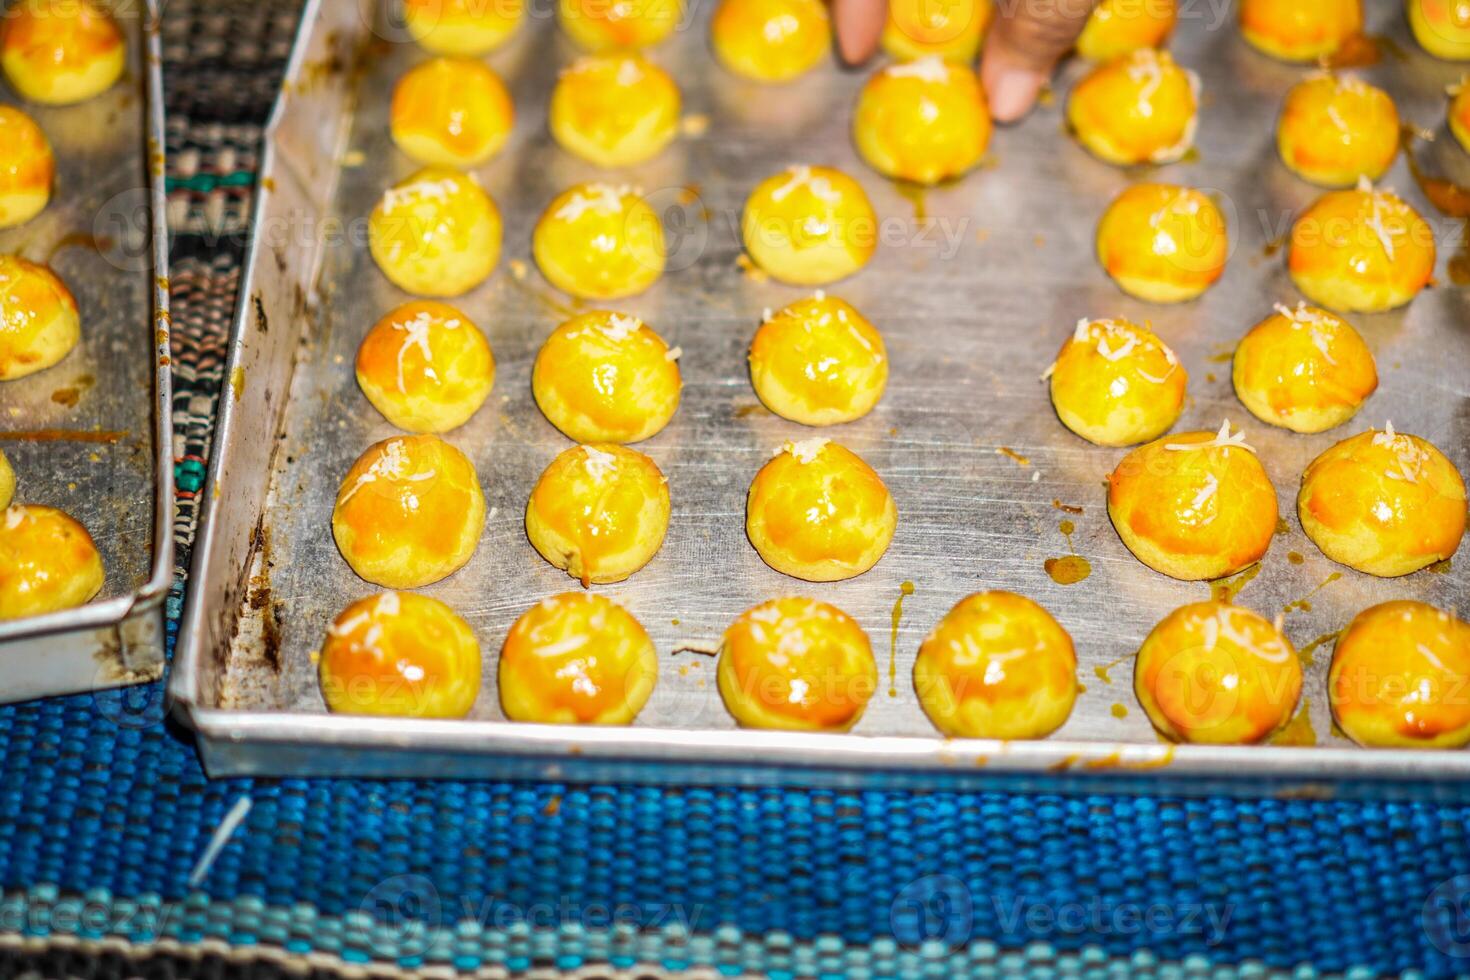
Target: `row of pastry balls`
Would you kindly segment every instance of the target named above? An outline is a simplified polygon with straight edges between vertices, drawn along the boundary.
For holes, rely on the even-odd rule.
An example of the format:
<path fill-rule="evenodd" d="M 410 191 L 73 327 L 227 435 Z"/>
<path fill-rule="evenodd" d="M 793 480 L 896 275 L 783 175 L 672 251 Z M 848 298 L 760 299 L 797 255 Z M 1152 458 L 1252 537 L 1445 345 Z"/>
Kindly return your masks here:
<path fill-rule="evenodd" d="M 6 457 L 0 452 L 0 508 L 4 508 L 0 529 L 0 619 L 13 619 L 61 610 L 85 603 L 95 596 L 103 584 L 103 563 L 91 537 L 81 524 L 60 510 L 36 504 L 12 504 L 17 479 Z M 74 297 L 59 277 L 46 266 L 11 255 L 0 255 L 0 385 L 53 366 L 75 347 L 80 337 L 80 318 Z"/>
<path fill-rule="evenodd" d="M 498 206 L 471 175 L 443 167 L 426 167 L 384 192 L 369 218 L 369 251 L 385 276 L 397 287 L 420 296 L 455 297 L 486 280 L 499 261 L 503 230 Z M 861 185 L 841 172 L 825 167 L 794 166 L 758 184 L 747 201 L 742 222 L 743 238 L 752 260 L 773 277 L 797 285 L 821 285 L 845 277 L 865 265 L 876 250 L 881 226 Z M 541 272 L 554 287 L 580 298 L 603 300 L 632 296 L 649 289 L 663 274 L 667 251 L 661 220 L 636 187 L 588 181 L 554 197 L 538 220 L 532 236 L 532 253 Z"/>
<path fill-rule="evenodd" d="M 118 80 L 126 63 L 126 47 L 119 26 L 103 8 L 88 0 L 30 0 L 8 9 L 0 23 L 0 67 L 13 89 L 27 101 L 48 105 L 66 105 L 80 102 L 102 93 Z M 55 174 L 55 160 L 46 134 L 30 115 L 13 106 L 0 106 L 0 229 L 19 225 L 38 215 L 48 203 Z"/>
<path fill-rule="evenodd" d="M 1404 305 L 1431 281 L 1436 251 L 1433 231 L 1415 209 L 1391 191 L 1364 182 L 1357 188 L 1327 192 L 1295 219 L 1288 237 L 1287 268 L 1297 288 L 1320 306 L 1373 313 Z M 487 278 L 500 258 L 502 227 L 498 208 L 470 174 L 429 166 L 386 191 L 369 218 L 369 249 L 380 268 L 393 284 L 418 295 L 451 297 L 464 293 Z M 753 262 L 776 279 L 798 285 L 825 285 L 859 271 L 875 254 L 880 235 L 879 222 L 861 183 L 833 168 L 797 164 L 760 182 L 746 200 L 741 222 L 744 245 Z M 1230 248 L 1226 218 L 1211 196 L 1189 187 L 1144 182 L 1125 189 L 1109 205 L 1099 221 L 1095 240 L 1099 263 L 1125 292 L 1153 303 L 1183 302 L 1200 296 L 1222 276 Z M 667 252 L 660 218 L 635 187 L 592 182 L 572 187 L 551 201 L 533 230 L 532 251 L 541 272 L 558 289 L 588 299 L 620 298 L 645 291 L 662 275 Z"/>
<path fill-rule="evenodd" d="M 711 44 L 718 58 L 731 72 L 761 82 L 789 81 L 816 67 L 831 47 L 831 27 L 826 5 L 817 0 L 721 0 L 711 21 Z M 935 54 L 961 63 L 974 60 L 993 14 L 993 0 L 959 0 L 941 5 L 920 0 L 891 1 L 880 43 L 892 58 L 904 60 Z M 495 4 L 468 0 L 402 0 L 406 31 L 426 50 L 444 55 L 478 56 L 498 48 L 512 36 L 524 15 L 523 0 L 496 0 Z M 615 5 L 594 0 L 558 0 L 558 18 L 563 29 L 577 45 L 592 52 L 649 47 L 668 38 L 684 14 L 682 0 L 633 0 Z M 1174 0 L 1102 0 L 1078 40 L 1078 53 L 1092 59 L 1105 59 L 1139 46 L 1161 44 L 1172 30 L 1178 14 Z"/>
<path fill-rule="evenodd" d="M 1068 632 L 1038 603 L 1012 592 L 992 591 L 967 596 L 951 609 L 920 644 L 911 677 L 922 707 L 939 732 L 954 738 L 1042 739 L 1067 721 L 1078 693 L 1076 652 Z M 1213 601 L 1182 606 L 1154 626 L 1135 655 L 1135 694 L 1157 731 L 1174 742 L 1247 745 L 1265 740 L 1290 721 L 1304 685 L 1301 660 L 1280 626 L 1245 608 Z M 1349 737 L 1365 746 L 1452 748 L 1470 743 L 1470 705 L 1459 694 L 1470 681 L 1470 625 L 1421 601 L 1392 601 L 1360 612 L 1336 639 L 1327 690 L 1334 718 Z M 878 687 L 878 672 L 868 635 L 851 616 L 827 602 L 786 596 L 747 609 L 725 631 L 716 649 L 683 647 L 717 655 L 717 686 L 731 715 L 746 728 L 840 732 L 855 726 Z M 541 601 L 522 614 L 509 629 L 497 661 L 497 684 L 505 717 L 522 722 L 617 725 L 632 723 L 658 682 L 658 651 L 638 620 L 609 597 L 567 592 Z M 481 649 L 469 625 L 440 600 L 412 593 L 387 592 L 353 602 L 329 625 L 317 657 L 322 694 L 331 711 L 352 714 L 456 718 L 469 714 L 481 688 Z"/>
<path fill-rule="evenodd" d="M 991 121 L 976 74 L 932 56 L 913 62 L 891 65 L 876 72 L 862 90 L 853 119 L 853 140 L 866 161 L 885 176 L 930 184 L 962 174 L 980 163 L 990 139 Z M 681 95 L 670 74 L 635 52 L 615 51 L 582 57 L 561 72 L 549 99 L 549 130 L 560 146 L 579 157 L 604 168 L 638 164 L 659 154 L 680 131 Z M 422 164 L 465 168 L 479 165 L 494 156 L 505 143 L 514 124 L 514 106 L 503 83 L 491 68 L 474 59 L 440 56 L 411 68 L 396 82 L 389 110 L 389 129 L 394 142 L 407 156 Z"/>
<path fill-rule="evenodd" d="M 477 549 L 486 517 L 485 498 L 473 465 L 463 452 L 435 434 L 392 437 L 370 446 L 351 466 L 340 484 L 331 518 L 333 537 L 344 560 L 362 579 L 387 588 L 417 588 L 442 580 L 467 564 Z M 823 437 L 785 444 L 755 473 L 747 497 L 746 534 L 762 559 L 778 571 L 806 581 L 834 581 L 862 575 L 884 555 L 894 536 L 898 514 L 891 493 L 876 472 L 855 453 Z M 525 507 L 525 528 L 531 544 L 544 559 L 587 586 L 623 581 L 647 564 L 663 546 L 672 507 L 666 478 L 650 456 L 625 446 L 605 443 L 570 447 L 556 456 L 538 478 Z"/>
<path fill-rule="evenodd" d="M 1408 304 L 1431 280 L 1437 251 L 1433 230 L 1414 208 L 1388 188 L 1375 188 L 1364 177 L 1356 188 L 1326 192 L 1296 218 L 1288 234 L 1286 263 L 1290 279 L 1305 296 L 1319 305 L 1343 311 L 1380 312 Z M 1217 203 L 1207 194 L 1189 187 L 1151 182 L 1129 186 L 1112 201 L 1100 219 L 1096 234 L 1097 260 L 1124 292 L 1149 302 L 1172 303 L 1197 299 L 1222 276 L 1230 248 L 1227 222 Z"/>
<path fill-rule="evenodd" d="M 1237 398 L 1260 421 L 1301 433 L 1320 433 L 1351 420 L 1378 385 L 1375 361 L 1364 340 L 1348 322 L 1327 311 L 1299 302 L 1295 309 L 1277 303 L 1275 312 L 1251 328 L 1236 346 L 1232 358 L 1232 378 Z M 1171 348 L 1148 327 L 1120 318 L 1080 319 L 1042 378 L 1049 381 L 1051 402 L 1064 426 L 1088 441 L 1101 446 L 1128 446 L 1156 439 L 1176 423 L 1184 406 L 1189 373 Z"/>
<path fill-rule="evenodd" d="M 1263 559 L 1278 528 L 1277 496 L 1268 474 L 1242 432 L 1232 431 L 1228 419 L 1217 433 L 1193 432 L 1164 436 L 1134 449 L 1121 459 L 1108 478 L 1108 514 L 1120 538 L 1138 560 L 1157 571 L 1180 580 L 1214 580 L 1239 572 Z M 1409 574 L 1454 555 L 1464 537 L 1467 517 L 1466 486 L 1452 462 L 1426 439 L 1395 431 L 1390 423 L 1342 440 L 1319 455 L 1304 471 L 1297 497 L 1297 515 L 1305 533 L 1328 558 L 1361 572 L 1387 578 Z"/>
<path fill-rule="evenodd" d="M 545 417 L 568 437 L 581 442 L 635 443 L 653 437 L 669 423 L 678 408 L 682 381 L 678 363 L 683 350 L 671 346 L 639 317 L 610 310 L 593 310 L 564 321 L 547 338 L 534 361 L 532 392 Z M 880 400 L 888 379 L 888 360 L 882 336 L 864 316 L 844 300 L 818 291 L 777 311 L 765 310 L 748 355 L 752 384 L 760 400 L 777 415 L 806 425 L 825 426 L 853 421 L 866 415 Z M 467 422 L 494 388 L 495 361 L 487 339 L 474 323 L 456 307 L 434 300 L 415 300 L 395 308 L 370 329 L 359 346 L 354 367 L 359 386 L 372 405 L 394 426 L 414 433 L 444 433 Z"/>

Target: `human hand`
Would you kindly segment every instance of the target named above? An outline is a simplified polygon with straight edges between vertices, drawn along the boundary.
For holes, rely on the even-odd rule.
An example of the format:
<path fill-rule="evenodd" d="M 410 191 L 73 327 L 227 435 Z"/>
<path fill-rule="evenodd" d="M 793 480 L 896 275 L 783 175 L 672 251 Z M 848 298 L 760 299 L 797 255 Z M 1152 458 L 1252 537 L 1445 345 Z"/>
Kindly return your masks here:
<path fill-rule="evenodd" d="M 1097 0 L 996 0 L 996 19 L 987 35 L 979 69 L 993 118 L 1001 123 L 1018 120 L 1029 112 L 1059 60 L 1071 49 Z M 840 56 L 849 64 L 859 64 L 876 52 L 887 16 L 887 0 L 832 0 L 834 24 Z"/>

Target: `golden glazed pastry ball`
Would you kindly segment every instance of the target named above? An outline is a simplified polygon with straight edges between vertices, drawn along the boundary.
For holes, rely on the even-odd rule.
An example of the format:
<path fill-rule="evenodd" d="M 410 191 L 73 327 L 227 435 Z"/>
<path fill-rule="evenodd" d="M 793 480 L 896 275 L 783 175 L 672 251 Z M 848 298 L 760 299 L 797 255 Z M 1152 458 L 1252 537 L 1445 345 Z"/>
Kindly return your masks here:
<path fill-rule="evenodd" d="M 1106 62 L 1143 47 L 1161 47 L 1173 32 L 1178 18 L 1177 0 L 1103 0 L 1093 10 L 1077 41 L 1076 50 L 1081 57 L 1094 62 Z"/>
<path fill-rule="evenodd" d="M 1347 736 L 1364 747 L 1459 748 L 1470 742 L 1470 699 L 1464 695 L 1470 687 L 1470 624 L 1422 602 L 1402 600 L 1382 603 L 1359 613 L 1336 642 L 1327 682 L 1334 719 Z"/>
<path fill-rule="evenodd" d="M 1090 152 L 1106 162 L 1121 165 L 1173 162 L 1181 158 L 1192 147 L 1197 123 L 1199 80 L 1194 73 L 1177 65 L 1167 52 L 1144 47 L 1095 68 L 1074 87 L 1067 104 L 1067 122 L 1079 142 Z"/>
<path fill-rule="evenodd" d="M 415 588 L 438 581 L 462 567 L 474 553 L 485 520 L 485 503 L 475 469 L 463 453 L 433 434 L 389 438 L 372 446 L 359 457 L 342 481 L 332 515 L 332 532 L 342 556 L 357 575 L 374 584 L 397 589 Z"/>
<path fill-rule="evenodd" d="M 64 283 L 49 268 L 12 255 L 0 255 L 0 381 L 17 379 L 52 366 L 64 358 L 80 340 L 80 321 L 76 302 Z"/>
<path fill-rule="evenodd" d="M 1195 432 L 1163 437 L 1131 451 L 1109 477 L 1108 511 L 1121 540 L 1141 562 L 1159 572 L 1181 580 L 1208 580 L 1230 575 L 1257 562 L 1266 554 L 1276 527 L 1278 512 L 1275 490 L 1251 447 L 1244 443 L 1244 433 L 1231 433 L 1228 420 L 1218 434 Z"/>
<path fill-rule="evenodd" d="M 717 683 L 725 704 L 740 725 L 749 728 L 836 732 L 847 731 L 859 720 L 877 685 L 877 667 L 868 637 L 853 618 L 834 606 L 813 599 L 792 597 L 771 600 L 746 610 L 724 633 L 717 669 Z"/>
<path fill-rule="evenodd" d="M 823 285 L 848 276 L 865 266 L 876 249 L 879 222 L 859 182 L 832 168 L 797 165 L 763 180 L 747 198 L 742 219 L 742 235 L 746 250 L 757 266 L 778 280 L 798 285 Z"/>
<path fill-rule="evenodd" d="M 711 43 L 722 64 L 735 74 L 761 82 L 784 82 L 795 78 L 814 68 L 827 55 L 831 42 L 829 20 L 825 4 L 819 0 L 722 0 L 715 12 L 711 25 Z"/>
<path fill-rule="evenodd" d="M 386 592 L 358 600 L 345 608 L 328 627 L 319 655 L 319 683 L 328 708 L 335 713 L 430 718 L 462 718 L 469 713 L 479 692 L 481 680 L 481 648 L 469 626 L 448 606 L 437 599 L 408 592 Z"/>
<path fill-rule="evenodd" d="M 992 124 L 977 74 L 964 65 L 952 64 L 935 55 L 910 62 L 888 66 L 874 73 L 862 89 L 853 118 L 853 140 L 867 164 L 885 176 L 928 185 L 963 174 L 981 161 L 990 140 Z"/>
<path fill-rule="evenodd" d="M 0 228 L 12 227 L 26 222 L 41 212 L 48 202 L 55 170 L 55 163 L 51 147 L 44 133 L 31 117 L 17 108 L 0 105 Z"/>
<path fill-rule="evenodd" d="M 469 168 L 490 159 L 503 146 L 513 127 L 514 111 L 510 95 L 495 72 L 478 60 L 458 57 L 437 57 L 413 67 L 400 78 L 394 89 L 390 109 L 390 129 L 393 140 L 405 154 L 420 163 Z"/>
<path fill-rule="evenodd" d="M 1172 741 L 1208 744 L 1249 744 L 1261 742 L 1291 719 L 1303 685 L 1301 665 L 1294 648 L 1277 626 L 1250 610 L 1214 600 L 1182 606 L 1159 622 L 1146 638 L 1137 655 L 1134 680 L 1136 696 L 1156 729 Z"/>
<path fill-rule="evenodd" d="M 1463 81 L 1449 89 L 1452 97 L 1448 112 L 1448 124 L 1452 133 L 1465 151 L 1470 154 L 1470 85 Z"/>
<path fill-rule="evenodd" d="M 86 603 L 100 591 L 104 581 L 102 561 L 90 535 L 82 525 L 64 512 L 47 506 L 11 504 L 0 513 L 0 620 L 15 619 L 67 609 Z"/>
<path fill-rule="evenodd" d="M 937 55 L 947 60 L 967 65 L 975 59 L 985 32 L 994 14 L 993 0 L 890 0 L 887 19 L 881 38 L 882 48 L 892 59 L 902 61 Z"/>
<path fill-rule="evenodd" d="M 676 27 L 683 13 L 682 0 L 558 0 L 558 15 L 561 26 L 574 43 L 588 51 L 596 52 L 611 49 L 634 49 L 652 46 L 664 40 Z"/>
<path fill-rule="evenodd" d="M 505 43 L 519 26 L 523 15 L 523 0 L 403 0 L 402 13 L 407 31 L 425 50 L 446 55 L 476 56 L 487 53 Z"/>
<path fill-rule="evenodd" d="M 499 259 L 502 233 L 501 217 L 494 202 L 472 177 L 445 167 L 426 167 L 387 190 L 369 218 L 369 244 L 371 254 L 386 277 L 402 290 L 426 296 L 451 297 L 466 293 L 487 278 Z"/>
<path fill-rule="evenodd" d="M 666 251 L 660 218 L 642 198 L 640 189 L 595 182 L 575 186 L 554 199 L 539 219 L 533 233 L 533 255 L 544 276 L 555 287 L 575 296 L 593 299 L 626 297 L 645 291 L 662 275 Z"/>
<path fill-rule="evenodd" d="M 1253 46 L 1267 55 L 1289 62 L 1312 62 L 1333 54 L 1347 40 L 1361 34 L 1363 27 L 1362 0 L 1241 0 L 1239 18 L 1242 35 Z"/>
<path fill-rule="evenodd" d="M 681 378 L 677 360 L 681 352 L 670 348 L 660 336 L 635 316 L 607 311 L 593 311 L 568 320 L 552 332 L 538 354 L 533 368 L 532 387 L 536 402 L 548 420 L 571 439 L 592 443 L 632 443 L 649 438 L 664 428 L 675 414 L 680 400 Z"/>
<path fill-rule="evenodd" d="M 1470 0 L 1406 0 L 1407 17 L 1414 36 L 1425 51 L 1438 58 L 1454 61 L 1470 61 Z"/>
<path fill-rule="evenodd" d="M 1397 153 L 1400 139 L 1399 116 L 1389 94 L 1356 78 L 1323 73 L 1309 77 L 1289 90 L 1277 127 L 1277 147 L 1285 166 L 1308 181 L 1328 187 L 1354 186 L 1361 177 L 1376 180 L 1388 169 Z"/>
<path fill-rule="evenodd" d="M 355 369 L 358 384 L 369 401 L 396 427 L 413 432 L 445 432 L 468 421 L 491 393 L 495 375 L 495 362 L 488 343 L 474 323 L 455 307 L 430 299 L 403 304 L 381 319 L 365 336 L 357 352 Z"/>
<path fill-rule="evenodd" d="M 1197 297 L 1221 277 L 1230 250 L 1225 218 L 1213 201 L 1199 190 L 1172 185 L 1147 183 L 1131 185 L 1113 200 L 1098 225 L 1096 247 L 1100 264 L 1124 292 L 1143 300 L 1161 303 L 1183 302 Z"/>
<path fill-rule="evenodd" d="M 666 534 L 670 512 L 670 497 L 665 477 L 654 462 L 642 453 L 610 443 L 597 446 L 578 446 L 564 451 L 544 470 L 531 494 L 526 513 L 526 528 L 531 543 L 545 560 L 581 581 L 584 588 L 624 580 L 647 564 L 659 550 Z"/>
<path fill-rule="evenodd" d="M 809 581 L 833 581 L 856 577 L 871 568 L 887 550 L 896 529 L 897 508 L 885 484 L 866 462 L 847 449 L 822 437 L 787 443 L 758 471 L 748 493 L 746 525 L 748 537 L 763 560 L 779 572 Z"/>
<path fill-rule="evenodd" d="M 542 600 L 519 617 L 508 634 L 499 657 L 498 684 L 504 714 L 512 721 L 564 724 L 625 725 L 631 723 L 649 698 L 657 680 L 657 655 L 653 643 L 637 619 L 613 601 L 599 594 L 565 593 Z"/>
<path fill-rule="evenodd" d="M 1235 393 L 1254 416 L 1267 423 L 1303 433 L 1323 432 L 1350 419 L 1377 387 L 1378 380 L 1373 355 L 1353 326 L 1331 313 L 1299 302 L 1295 309 L 1278 304 L 1275 313 L 1252 328 L 1235 348 L 1232 374 Z"/>
<path fill-rule="evenodd" d="M 1165 432 L 1177 421 L 1183 406 L 1188 377 L 1174 352 L 1147 327 L 1116 318 L 1095 320 L 1081 319 L 1048 370 L 1052 403 L 1062 423 L 1074 433 L 1097 445 L 1122 446 L 1151 440 Z"/>
<path fill-rule="evenodd" d="M 1033 739 L 1045 737 L 1066 722 L 1077 696 L 1076 659 L 1071 637 L 1042 606 L 1025 597 L 1002 590 L 970 595 L 954 606 L 920 645 L 913 672 L 914 686 L 925 712 L 936 727 L 947 736 L 973 738 Z"/>
<path fill-rule="evenodd" d="M 0 25 L 0 65 L 13 88 L 27 101 L 55 105 L 74 104 L 101 94 L 116 82 L 126 66 L 126 48 L 121 30 L 105 8 L 91 0 L 24 0 L 9 6 Z"/>
<path fill-rule="evenodd" d="M 868 414 L 881 398 L 889 374 L 884 342 L 876 329 L 852 306 L 819 290 L 812 297 L 795 302 L 766 318 L 756 333 L 748 356 L 754 392 L 772 412 L 792 421 L 817 426 L 849 422 Z"/>
<path fill-rule="evenodd" d="M 1291 230 L 1288 255 L 1288 271 L 1297 288 L 1316 304 L 1345 311 L 1378 312 L 1405 305 L 1431 280 L 1435 259 L 1435 244 L 1433 230 L 1412 207 L 1388 189 L 1374 190 L 1365 180 L 1357 189 L 1325 193 L 1296 220 Z"/>
<path fill-rule="evenodd" d="M 0 509 L 7 508 L 13 499 L 16 483 L 15 475 L 10 463 L 3 451 L 0 451 Z"/>
<path fill-rule="evenodd" d="M 601 167 L 629 166 L 655 157 L 678 133 L 681 100 L 679 89 L 667 72 L 633 52 L 613 52 L 583 56 L 562 72 L 552 92 L 549 111 L 549 129 L 560 146 L 575 155 Z"/>
<path fill-rule="evenodd" d="M 1381 430 L 1370 430 L 1336 444 L 1317 457 L 1305 470 L 1297 501 L 1299 518 L 1306 533 L 1328 558 L 1362 572 L 1385 577 L 1405 575 L 1455 554 L 1466 527 L 1466 487 L 1454 465 L 1432 444 L 1416 436 L 1395 432 L 1390 422 Z"/>

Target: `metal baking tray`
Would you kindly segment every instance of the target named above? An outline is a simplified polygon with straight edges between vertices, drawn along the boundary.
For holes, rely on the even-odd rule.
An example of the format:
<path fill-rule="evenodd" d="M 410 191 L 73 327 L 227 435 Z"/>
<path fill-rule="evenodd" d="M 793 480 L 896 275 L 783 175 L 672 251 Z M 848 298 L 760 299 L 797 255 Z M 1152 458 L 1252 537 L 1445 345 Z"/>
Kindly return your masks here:
<path fill-rule="evenodd" d="M 163 600 L 173 573 L 172 523 L 173 487 L 167 247 L 164 193 L 164 116 L 157 6 L 117 3 L 113 9 L 127 39 L 128 63 L 122 80 L 105 93 L 80 105 L 55 107 L 27 104 L 3 95 L 36 118 L 52 144 L 58 168 L 51 202 L 40 215 L 18 228 L 0 231 L 0 251 L 50 263 L 80 304 L 82 339 L 59 365 L 19 380 L 0 383 L 0 445 L 17 471 L 16 501 L 58 506 L 85 524 L 102 554 L 107 578 L 97 598 L 80 608 L 0 623 L 0 703 L 140 683 L 161 677 L 164 660 Z"/>
<path fill-rule="evenodd" d="M 1295 522 L 1293 499 L 1303 467 L 1328 445 L 1383 418 L 1433 441 L 1470 472 L 1467 294 L 1448 285 L 1427 291 L 1405 312 L 1354 319 L 1376 351 L 1384 381 L 1359 420 L 1336 432 L 1304 437 L 1256 423 L 1232 396 L 1227 359 L 1234 341 L 1277 302 L 1297 299 L 1271 244 L 1318 192 L 1287 175 L 1276 161 L 1271 127 L 1279 100 L 1300 71 L 1249 52 L 1234 31 L 1185 17 L 1172 47 L 1205 81 L 1198 157 L 1160 175 L 1214 190 L 1228 208 L 1235 249 L 1223 280 L 1198 303 L 1153 307 L 1124 297 L 1096 266 L 1090 242 L 1099 212 L 1120 188 L 1147 175 L 1101 165 L 1060 133 L 1061 99 L 995 136 L 990 167 L 920 196 L 880 179 L 857 159 L 847 137 L 848 109 L 864 76 L 828 66 L 783 89 L 766 89 L 725 74 L 706 51 L 707 9 L 652 54 L 684 87 L 686 134 L 653 162 L 611 176 L 641 186 L 665 215 L 671 251 L 668 273 L 646 294 L 621 303 L 683 349 L 684 402 L 669 428 L 642 445 L 669 477 L 674 513 L 663 551 L 628 582 L 599 589 L 626 605 L 648 628 L 661 654 L 658 688 L 633 727 L 600 729 L 506 723 L 499 710 L 495 660 L 510 622 L 531 603 L 576 584 L 536 556 L 523 532 L 524 503 L 541 468 L 569 444 L 536 411 L 528 376 L 539 342 L 578 305 L 554 293 L 528 260 L 536 215 L 560 189 L 604 174 L 556 149 L 545 128 L 546 100 L 556 73 L 575 53 L 551 22 L 533 17 L 510 47 L 489 57 L 512 89 L 519 118 L 506 150 L 476 173 L 505 214 L 505 256 L 491 279 L 459 302 L 492 339 L 498 384 L 484 410 L 448 438 L 474 459 L 492 510 L 475 558 L 462 571 L 424 591 L 446 600 L 473 625 L 485 649 L 485 687 L 468 721 L 426 721 L 330 716 L 319 694 L 312 656 L 330 619 L 348 602 L 375 590 L 350 572 L 332 543 L 328 517 L 341 476 L 365 446 L 394 432 L 357 391 L 351 365 L 361 335 L 403 296 L 376 270 L 364 246 L 363 221 L 382 189 L 414 168 L 390 143 L 385 118 L 392 82 L 424 53 L 390 38 L 381 9 L 312 0 L 269 131 L 246 278 L 228 361 L 233 390 L 223 408 L 171 693 L 212 774 L 470 776 L 901 786 L 988 785 L 1279 793 L 1455 793 L 1470 785 L 1470 754 L 1360 750 L 1333 734 L 1323 686 L 1331 646 L 1319 641 L 1367 605 L 1399 596 L 1465 609 L 1468 561 L 1391 582 L 1340 570 L 1317 552 Z M 1079 316 L 1118 314 L 1152 322 L 1191 371 L 1191 398 L 1178 430 L 1217 429 L 1225 416 L 1248 431 L 1277 486 L 1285 524 L 1240 602 L 1271 617 L 1280 611 L 1298 648 L 1316 643 L 1294 746 L 1210 748 L 1161 744 L 1132 696 L 1130 655 L 1159 618 L 1212 589 L 1159 576 L 1129 556 L 1105 516 L 1103 480 L 1123 452 L 1085 445 L 1056 422 L 1039 377 Z M 868 269 L 834 287 L 884 331 L 892 362 L 888 392 L 870 417 L 823 432 L 861 453 L 889 483 L 901 515 L 894 545 L 874 570 L 852 581 L 814 586 L 786 578 L 763 565 L 743 535 L 744 492 L 761 461 L 784 440 L 812 434 L 761 409 L 746 378 L 745 350 L 763 311 L 808 293 L 752 275 L 740 260 L 737 217 L 746 192 L 765 175 L 793 162 L 833 163 L 862 180 L 884 222 L 884 242 Z M 1045 741 L 1001 743 L 938 738 L 917 703 L 909 677 L 919 639 L 964 594 L 998 586 L 1033 596 L 1076 638 L 1084 690 L 1067 725 Z M 741 609 L 776 594 L 825 598 L 856 616 L 870 634 L 884 683 L 851 735 L 740 731 L 720 702 L 709 657 L 674 651 L 684 639 L 714 639 Z M 1454 69 L 1417 54 L 1397 18 L 1379 4 L 1374 25 L 1406 51 L 1367 73 L 1391 89 L 1408 119 L 1436 127 Z M 1075 553 L 1091 561 L 1091 576 L 1067 587 L 1049 578 L 1045 561 Z M 1425 164 L 1470 169 L 1443 140 Z M 1390 180 L 1431 215 L 1400 160 Z M 1440 221 L 1444 268 L 1460 226 Z M 1081 73 L 1076 63 L 1064 69 L 1062 90 Z"/>

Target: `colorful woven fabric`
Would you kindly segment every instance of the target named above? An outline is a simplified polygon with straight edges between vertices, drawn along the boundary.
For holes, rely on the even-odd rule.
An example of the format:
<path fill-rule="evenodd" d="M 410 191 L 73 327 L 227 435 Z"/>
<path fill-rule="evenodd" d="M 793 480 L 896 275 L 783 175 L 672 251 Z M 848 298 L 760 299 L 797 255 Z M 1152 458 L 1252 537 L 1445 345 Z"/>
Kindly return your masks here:
<path fill-rule="evenodd" d="M 0 975 L 278 976 L 289 958 L 292 975 L 405 975 L 466 969 L 486 976 L 573 971 L 574 976 L 729 975 L 889 977 L 1319 975 L 1417 970 L 1434 977 L 1470 971 L 1470 876 L 1470 807 L 1323 801 L 816 792 L 705 788 L 580 787 L 534 784 L 204 780 L 187 734 L 166 721 L 160 686 L 0 708 Z M 181 584 L 171 598 L 177 615 L 238 279 L 257 143 L 295 23 L 291 2 L 178 2 L 165 15 L 169 124 Z M 217 831 L 231 814 L 244 817 L 197 883 L 190 882 Z"/>

